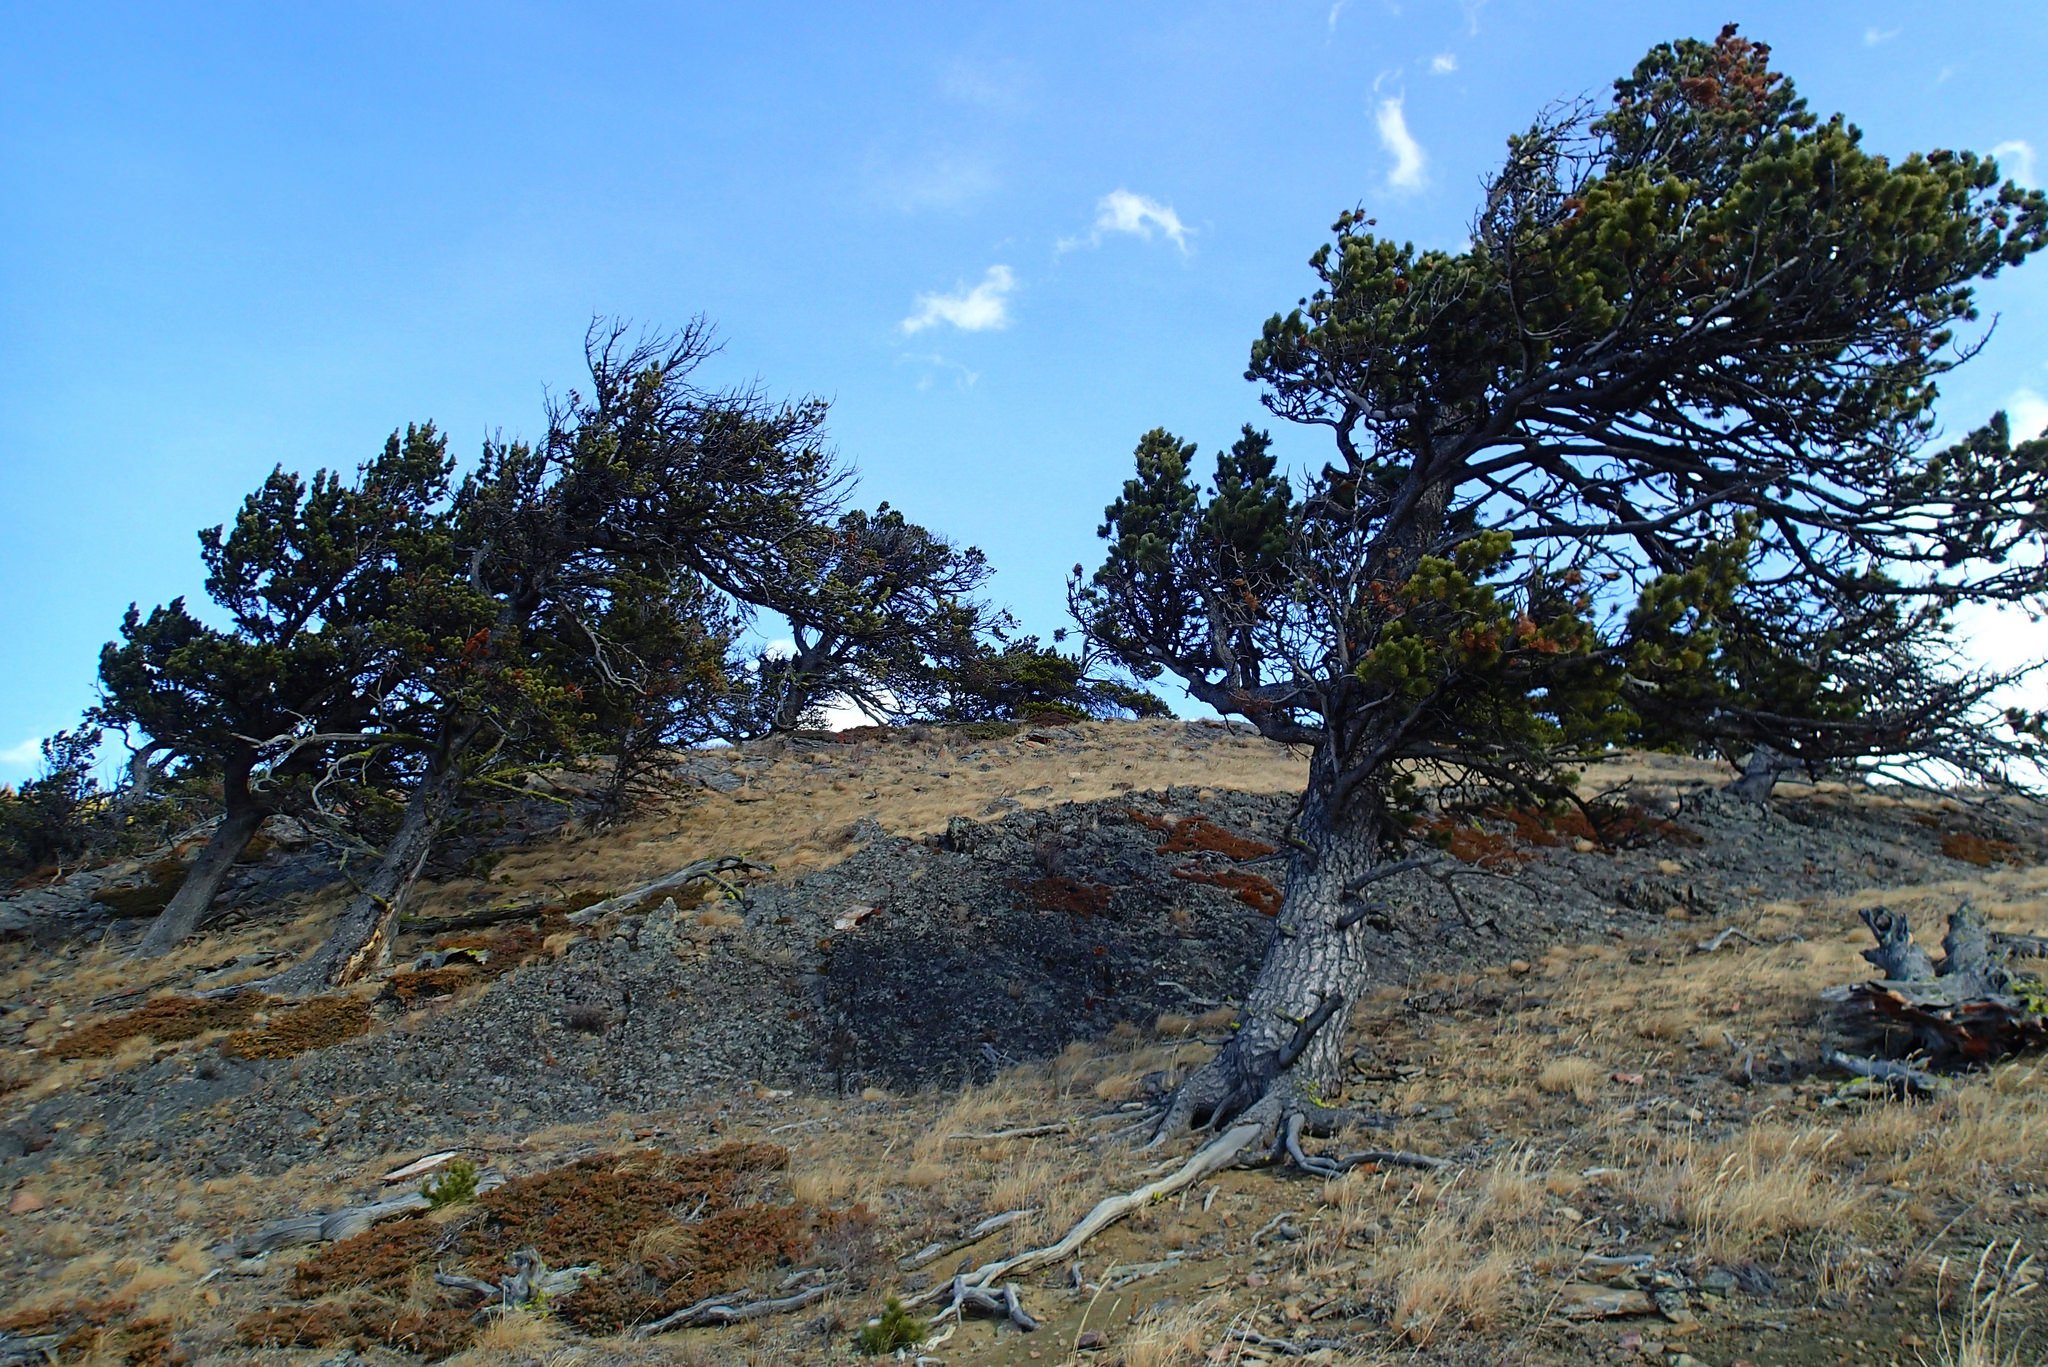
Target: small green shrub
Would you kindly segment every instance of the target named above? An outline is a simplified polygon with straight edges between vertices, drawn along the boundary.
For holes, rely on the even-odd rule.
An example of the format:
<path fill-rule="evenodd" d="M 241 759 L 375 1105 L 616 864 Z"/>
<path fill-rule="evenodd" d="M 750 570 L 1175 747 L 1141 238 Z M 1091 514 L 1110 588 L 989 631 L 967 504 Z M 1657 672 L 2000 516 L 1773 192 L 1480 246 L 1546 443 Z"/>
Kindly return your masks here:
<path fill-rule="evenodd" d="M 928 1327 L 924 1321 L 905 1307 L 899 1298 L 892 1296 L 887 1299 L 882 1315 L 859 1330 L 856 1342 L 859 1351 L 868 1355 L 879 1355 L 914 1347 L 924 1342 L 928 1334 Z"/>
<path fill-rule="evenodd" d="M 474 1164 L 464 1158 L 455 1158 L 421 1185 L 420 1191 L 434 1209 L 470 1202 L 475 1197 L 478 1183 L 478 1171 Z"/>

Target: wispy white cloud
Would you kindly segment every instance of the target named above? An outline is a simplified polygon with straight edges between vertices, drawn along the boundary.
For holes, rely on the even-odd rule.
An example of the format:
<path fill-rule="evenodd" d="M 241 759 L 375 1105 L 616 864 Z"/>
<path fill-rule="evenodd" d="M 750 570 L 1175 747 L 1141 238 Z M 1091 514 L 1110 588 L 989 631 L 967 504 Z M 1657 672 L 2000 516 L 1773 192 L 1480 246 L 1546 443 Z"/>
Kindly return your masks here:
<path fill-rule="evenodd" d="M 1461 0 L 1461 6 L 1468 35 L 1476 36 L 1480 33 L 1479 14 L 1488 0 Z"/>
<path fill-rule="evenodd" d="M 899 363 L 914 364 L 922 368 L 915 385 L 920 392 L 933 388 L 939 373 L 950 373 L 953 380 L 953 387 L 960 390 L 972 388 L 978 381 L 980 374 L 963 363 L 935 352 L 931 353 L 906 353 L 899 358 Z"/>
<path fill-rule="evenodd" d="M 1459 68 L 1455 52 L 1443 52 L 1432 57 L 1429 68 L 1432 74 L 1443 75 L 1455 72 Z"/>
<path fill-rule="evenodd" d="M 1062 253 L 1082 247 L 1099 245 L 1104 235 L 1110 233 L 1133 235 L 1149 242 L 1156 232 L 1168 239 L 1185 255 L 1189 252 L 1188 239 L 1194 230 L 1185 225 L 1171 206 L 1121 187 L 1100 199 L 1091 232 L 1086 238 L 1061 238 L 1055 248 Z"/>
<path fill-rule="evenodd" d="M 870 197 L 884 206 L 906 213 L 965 210 L 999 188 L 1000 180 L 989 158 L 977 152 L 937 151 L 912 161 L 891 165 L 876 157 L 869 157 L 866 173 Z"/>
<path fill-rule="evenodd" d="M 2008 177 L 2025 185 L 2034 186 L 2036 169 L 2035 152 L 2031 144 L 2022 140 L 2014 139 L 2001 142 L 1990 149 L 1990 155 L 1999 162 L 2001 168 Z"/>
<path fill-rule="evenodd" d="M 1327 13 L 1327 29 L 1332 35 L 1336 31 L 1341 14 L 1348 4 L 1350 0 L 1334 0 Z"/>
<path fill-rule="evenodd" d="M 1409 130 L 1404 111 L 1404 97 L 1397 96 L 1380 101 L 1375 113 L 1375 122 L 1382 147 L 1394 161 L 1387 174 L 1387 184 L 1396 190 L 1413 191 L 1422 188 L 1427 182 L 1427 160 L 1425 152 Z"/>
<path fill-rule="evenodd" d="M 2048 399 L 2032 389 L 2022 387 L 2010 395 L 2005 406 L 2013 440 L 2030 440 L 2048 432 Z"/>
<path fill-rule="evenodd" d="M 34 767 L 41 759 L 40 739 L 32 737 L 13 746 L 0 750 L 0 768 L 17 769 L 25 769 Z"/>
<path fill-rule="evenodd" d="M 958 58 L 948 64 L 940 76 L 940 91 L 946 98 L 997 113 L 1015 113 L 1025 109 L 1029 82 L 1024 67 L 1012 61 L 987 61 Z"/>
<path fill-rule="evenodd" d="M 969 332 L 1001 329 L 1009 325 L 1008 297 L 1015 288 L 1015 276 L 1008 266 L 999 264 L 990 267 L 980 283 L 970 288 L 962 284 L 951 293 L 924 293 L 916 297 L 912 314 L 901 321 L 900 328 L 906 334 L 915 334 L 942 323 Z"/>
<path fill-rule="evenodd" d="M 1866 27 L 1863 37 L 1864 45 L 1874 47 L 1889 41 L 1897 37 L 1902 30 L 1898 28 L 1886 30 L 1874 26 Z"/>

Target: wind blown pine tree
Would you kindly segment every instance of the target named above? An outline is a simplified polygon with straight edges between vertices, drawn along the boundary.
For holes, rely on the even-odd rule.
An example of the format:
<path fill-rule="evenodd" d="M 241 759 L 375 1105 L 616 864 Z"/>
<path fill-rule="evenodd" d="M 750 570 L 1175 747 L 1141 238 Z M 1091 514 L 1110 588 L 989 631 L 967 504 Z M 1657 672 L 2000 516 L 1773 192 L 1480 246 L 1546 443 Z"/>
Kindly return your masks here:
<path fill-rule="evenodd" d="M 956 547 L 884 503 L 873 513 L 853 509 L 791 548 L 790 569 L 763 605 L 786 617 L 792 633 L 787 653 L 760 653 L 749 671 L 752 685 L 734 697 L 733 729 L 741 735 L 759 735 L 819 724 L 825 705 L 841 700 L 880 722 L 928 715 L 940 704 L 945 672 L 976 651 L 981 635 L 1003 620 L 975 595 L 992 573 L 979 549 Z"/>
<path fill-rule="evenodd" d="M 787 570 L 786 547 L 834 513 L 843 478 L 822 439 L 823 401 L 773 402 L 752 388 L 713 392 L 693 378 L 715 348 L 709 326 L 699 320 L 675 335 L 628 340 L 624 325 L 595 324 L 585 340 L 590 383 L 549 403 L 547 432 L 538 443 L 493 442 L 406 563 L 407 592 L 380 629 L 385 645 L 403 661 L 363 741 L 389 749 L 406 770 L 406 799 L 398 825 L 319 950 L 263 987 L 300 993 L 353 981 L 383 963 L 402 908 L 442 833 L 476 786 L 503 786 L 536 766 L 574 761 L 598 738 L 646 745 L 647 735 L 675 736 L 676 710 L 717 691 L 703 674 L 726 654 L 725 613 L 678 623 L 672 614 L 712 604 L 745 605 L 769 600 Z"/>
<path fill-rule="evenodd" d="M 179 599 L 143 615 L 132 605 L 121 626 L 121 640 L 104 647 L 99 665 L 103 697 L 93 719 L 147 736 L 149 746 L 219 780 L 223 815 L 176 892 L 139 942 L 135 953 L 147 957 L 165 953 L 196 930 L 236 862 L 267 818 L 305 800 L 299 784 L 325 766 L 335 749 L 326 736 L 350 737 L 372 719 L 396 663 L 382 626 L 398 609 L 410 550 L 447 494 L 450 468 L 443 438 L 429 425 L 394 435 L 351 484 L 324 470 L 305 480 L 278 467 L 244 502 L 233 524 L 200 533 L 206 592 L 228 620 L 224 630 L 205 625 Z"/>
<path fill-rule="evenodd" d="M 1335 1128 L 1341 1025 L 1400 926 L 1374 894 L 1421 857 L 1399 858 L 1415 778 L 1430 769 L 1529 801 L 1568 793 L 1571 765 L 1630 737 L 1840 754 L 1912 752 L 1913 717 L 1886 718 L 1888 677 L 1950 687 L 1933 661 L 1949 609 L 1966 600 L 2024 601 L 2038 595 L 2048 441 L 2013 444 L 2002 420 L 1945 449 L 1933 443 L 1937 379 L 1972 354 L 1973 284 L 2021 262 L 2048 242 L 2048 204 L 1969 152 L 1890 159 L 1869 152 L 1843 118 L 1816 118 L 1758 45 L 1728 28 L 1717 39 L 1656 47 L 1600 108 L 1567 109 L 1512 139 L 1462 251 L 1422 250 L 1378 236 L 1362 212 L 1345 212 L 1313 259 L 1314 293 L 1265 325 L 1247 371 L 1275 415 L 1328 433 L 1335 458 L 1297 483 L 1280 475 L 1263 436 L 1249 430 L 1198 488 L 1191 445 L 1156 430 L 1138 444 L 1135 475 L 1106 513 L 1104 563 L 1069 596 L 1089 635 L 1134 672 L 1175 675 L 1197 699 L 1311 755 L 1274 935 L 1230 1041 L 1172 1095 L 1154 1142 L 1192 1125 L 1226 1128 L 1233 1151 L 1262 1140 L 1314 1170 L 1334 1170 L 1299 1140 Z"/>

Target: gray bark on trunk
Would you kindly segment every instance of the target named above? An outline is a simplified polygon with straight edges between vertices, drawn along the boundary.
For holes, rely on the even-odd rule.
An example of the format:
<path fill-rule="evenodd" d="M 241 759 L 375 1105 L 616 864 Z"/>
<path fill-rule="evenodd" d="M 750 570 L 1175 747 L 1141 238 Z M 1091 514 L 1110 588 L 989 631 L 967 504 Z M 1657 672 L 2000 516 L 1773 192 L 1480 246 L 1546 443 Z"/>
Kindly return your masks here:
<path fill-rule="evenodd" d="M 271 992 L 297 996 L 341 986 L 359 979 L 386 963 L 401 911 L 454 806 L 463 782 L 458 759 L 437 759 L 409 798 L 400 826 L 371 875 L 347 905 L 325 942 L 308 959 L 261 985 Z"/>
<path fill-rule="evenodd" d="M 1321 753 L 1312 764 L 1308 796 L 1299 825 L 1303 847 L 1293 854 L 1274 934 L 1231 1037 L 1214 1058 L 1180 1084 L 1156 1130 L 1159 1142 L 1189 1125 L 1220 1129 L 1243 1117 L 1261 1120 L 1269 1144 L 1287 1139 L 1290 1127 L 1322 1135 L 1349 1117 L 1333 1106 L 1342 1078 L 1342 1044 L 1349 1012 L 1373 976 L 1376 932 L 1355 914 L 1356 895 L 1348 890 L 1372 870 L 1380 851 L 1374 816 L 1351 816 L 1328 809 L 1335 779 Z M 1375 813 L 1378 806 L 1366 792 L 1356 792 L 1347 806 L 1351 813 Z"/>
<path fill-rule="evenodd" d="M 1729 794 L 1741 800 L 1760 805 L 1768 803 L 1778 780 L 1791 766 L 1787 758 L 1769 745 L 1758 744 L 1748 757 L 1741 775 L 1726 788 Z"/>
<path fill-rule="evenodd" d="M 155 919 L 132 953 L 139 958 L 155 958 L 169 952 L 192 934 L 204 918 L 236 863 L 264 822 L 268 813 L 256 806 L 236 804 L 224 814 L 207 843 L 188 870 L 176 893 Z"/>

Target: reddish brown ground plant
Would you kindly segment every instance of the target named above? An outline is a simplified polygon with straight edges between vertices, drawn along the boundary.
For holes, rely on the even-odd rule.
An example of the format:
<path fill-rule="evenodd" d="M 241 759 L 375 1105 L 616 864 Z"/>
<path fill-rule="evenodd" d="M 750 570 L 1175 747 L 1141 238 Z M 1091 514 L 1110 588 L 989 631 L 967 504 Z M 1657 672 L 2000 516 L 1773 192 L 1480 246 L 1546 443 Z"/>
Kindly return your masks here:
<path fill-rule="evenodd" d="M 59 1335 L 51 1360 L 57 1364 L 118 1363 L 128 1367 L 172 1367 L 187 1360 L 173 1346 L 168 1322 L 159 1318 L 134 1317 L 135 1307 L 131 1302 L 110 1299 L 96 1302 L 74 1300 L 17 1312 L 0 1318 L 0 1332 L 32 1337 Z"/>
<path fill-rule="evenodd" d="M 1268 879 L 1236 869 L 1212 870 L 1190 865 L 1172 869 L 1172 876 L 1181 880 L 1215 886 L 1228 892 L 1239 902 L 1265 916 L 1277 916 L 1282 900 L 1280 889 Z"/>
<path fill-rule="evenodd" d="M 1110 885 L 1087 883 L 1065 876 L 1052 876 L 1014 884 L 1039 910 L 1082 916 L 1101 914 L 1109 906 L 1114 889 Z"/>
<path fill-rule="evenodd" d="M 47 1052 L 60 1057 L 84 1057 L 109 1055 L 130 1039 L 147 1038 L 162 1042 L 190 1040 L 205 1032 L 244 1025 L 268 1000 L 257 994 L 240 994 L 216 998 L 166 997 L 152 1001 L 134 1011 L 78 1029 L 54 1042 Z"/>
<path fill-rule="evenodd" d="M 368 1002 L 352 996 L 337 995 L 317 998 L 279 1013 L 263 1026 L 237 1031 L 226 1041 L 225 1052 L 240 1058 L 286 1058 L 341 1042 L 367 1033 L 375 1022 Z"/>

